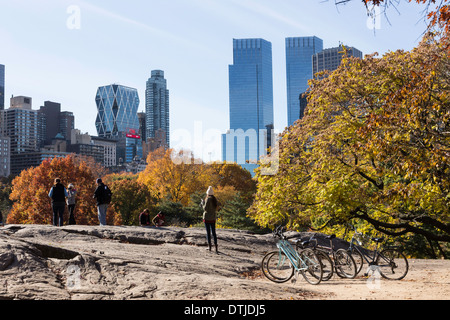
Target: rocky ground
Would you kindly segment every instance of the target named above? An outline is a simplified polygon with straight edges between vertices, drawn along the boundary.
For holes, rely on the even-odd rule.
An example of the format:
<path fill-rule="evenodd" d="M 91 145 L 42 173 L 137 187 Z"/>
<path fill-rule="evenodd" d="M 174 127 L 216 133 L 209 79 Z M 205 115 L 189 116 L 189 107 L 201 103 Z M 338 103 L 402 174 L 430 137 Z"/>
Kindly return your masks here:
<path fill-rule="evenodd" d="M 135 299 L 176 300 L 237 300 L 338 299 L 431 299 L 450 300 L 450 260 L 410 260 L 410 270 L 406 278 L 400 281 L 375 281 L 359 276 L 354 279 L 342 279 L 335 277 L 316 286 L 310 285 L 300 277 L 296 283 L 276 284 L 261 276 L 260 263 L 265 253 L 275 248 L 275 242 L 271 234 L 260 235 L 234 230 L 218 230 L 219 244 L 219 254 L 206 250 L 205 231 L 201 228 L 153 228 L 106 226 L 68 226 L 59 228 L 39 225 L 8 225 L 0 229 L 0 299 L 69 300 L 130 300 Z M 301 234 L 290 233 L 293 238 Z"/>

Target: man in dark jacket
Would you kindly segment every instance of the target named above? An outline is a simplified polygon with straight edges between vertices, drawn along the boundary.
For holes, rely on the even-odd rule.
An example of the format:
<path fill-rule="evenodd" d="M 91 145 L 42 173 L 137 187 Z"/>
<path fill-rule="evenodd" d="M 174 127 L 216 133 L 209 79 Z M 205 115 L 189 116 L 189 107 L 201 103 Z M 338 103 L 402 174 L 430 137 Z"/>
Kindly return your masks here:
<path fill-rule="evenodd" d="M 94 197 L 97 201 L 98 217 L 100 225 L 101 226 L 105 226 L 106 224 L 106 214 L 109 202 L 108 199 L 109 198 L 107 194 L 111 194 L 111 193 L 109 189 L 102 181 L 103 180 L 99 178 L 96 182 L 97 182 L 97 187 L 94 193 Z"/>
<path fill-rule="evenodd" d="M 50 189 L 49 196 L 52 200 L 53 220 L 53 226 L 63 226 L 63 217 L 65 209 L 65 201 L 68 196 L 67 190 L 65 188 L 61 183 L 60 179 L 56 177 L 54 186 Z"/>

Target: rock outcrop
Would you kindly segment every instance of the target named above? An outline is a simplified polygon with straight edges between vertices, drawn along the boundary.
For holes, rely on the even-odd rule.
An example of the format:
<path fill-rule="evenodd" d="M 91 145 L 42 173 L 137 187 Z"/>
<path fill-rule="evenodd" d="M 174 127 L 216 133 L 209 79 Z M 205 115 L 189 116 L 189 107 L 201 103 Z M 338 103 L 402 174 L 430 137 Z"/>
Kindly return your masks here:
<path fill-rule="evenodd" d="M 267 252 L 275 249 L 275 241 L 271 234 L 258 235 L 243 231 L 231 230 L 218 230 L 219 246 L 219 254 L 206 250 L 205 230 L 201 228 L 177 228 L 173 227 L 155 228 L 113 226 L 72 226 L 58 227 L 39 225 L 8 225 L 0 229 L 0 299 L 68 299 L 233 299 L 266 299 L 301 298 L 306 292 L 297 286 L 289 288 L 275 285 L 259 276 L 262 257 Z"/>

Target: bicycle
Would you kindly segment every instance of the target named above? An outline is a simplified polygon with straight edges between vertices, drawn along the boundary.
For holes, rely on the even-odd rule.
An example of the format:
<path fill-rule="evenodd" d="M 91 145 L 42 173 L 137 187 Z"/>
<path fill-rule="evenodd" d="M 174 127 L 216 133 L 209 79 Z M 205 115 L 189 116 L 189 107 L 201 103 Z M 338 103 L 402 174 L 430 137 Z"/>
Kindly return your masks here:
<path fill-rule="evenodd" d="M 282 283 L 286 282 L 292 278 L 296 271 L 296 279 L 300 272 L 308 283 L 315 285 L 319 284 L 321 282 L 323 274 L 322 266 L 313 250 L 309 249 L 301 250 L 300 252 L 296 251 L 288 241 L 285 235 L 283 234 L 284 228 L 277 227 L 273 232 L 273 237 L 279 239 L 277 243 L 278 250 L 267 253 L 262 260 L 261 267 L 264 276 L 270 280 L 277 283 Z"/>
<path fill-rule="evenodd" d="M 322 265 L 324 275 L 322 280 L 326 281 L 330 279 L 335 271 L 338 276 L 342 278 L 348 278 L 352 279 L 356 277 L 357 271 L 357 267 L 355 262 L 351 255 L 346 250 L 342 249 L 334 250 L 332 240 L 337 236 L 333 234 L 327 236 L 324 238 L 330 241 L 330 247 L 318 246 L 316 234 L 313 234 L 309 240 L 303 241 L 299 240 L 296 244 L 297 250 L 302 250 L 312 245 L 312 248 L 318 257 Z"/>
<path fill-rule="evenodd" d="M 369 266 L 364 276 L 368 276 L 368 271 L 374 266 L 378 269 L 381 276 L 386 279 L 391 280 L 401 280 L 407 275 L 409 267 L 408 260 L 399 247 L 387 247 L 380 251 L 379 250 L 379 246 L 384 240 L 384 238 L 375 238 L 371 237 L 370 240 L 376 243 L 376 246 L 372 256 L 369 254 L 370 250 L 363 248 L 362 243 L 359 237 L 364 235 L 358 232 L 354 227 L 354 231 L 355 231 L 351 239 L 349 247 L 347 250 L 353 257 L 357 265 L 357 274 L 360 272 L 365 261 Z"/>

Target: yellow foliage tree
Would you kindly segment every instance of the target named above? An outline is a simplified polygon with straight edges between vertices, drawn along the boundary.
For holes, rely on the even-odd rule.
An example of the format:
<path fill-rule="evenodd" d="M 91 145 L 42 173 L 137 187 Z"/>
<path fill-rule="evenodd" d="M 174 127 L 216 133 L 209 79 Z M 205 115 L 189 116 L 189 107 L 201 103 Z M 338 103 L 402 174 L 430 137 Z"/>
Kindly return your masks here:
<path fill-rule="evenodd" d="M 423 236 L 430 242 L 450 242 L 450 61 L 446 51 L 447 43 L 438 42 L 433 38 L 425 38 L 418 47 L 408 52 L 402 50 L 386 53 L 381 59 L 372 54 L 362 59 L 346 58 L 337 70 L 329 74 L 324 74 L 311 82 L 306 115 L 283 133 L 280 145 L 280 168 L 275 176 L 264 176 L 258 173 L 258 191 L 250 214 L 263 225 L 274 225 L 286 220 L 293 228 L 310 227 L 320 228 L 330 222 L 343 224 L 351 220 L 365 221 L 377 230 L 391 236 L 400 236 L 408 233 Z"/>

